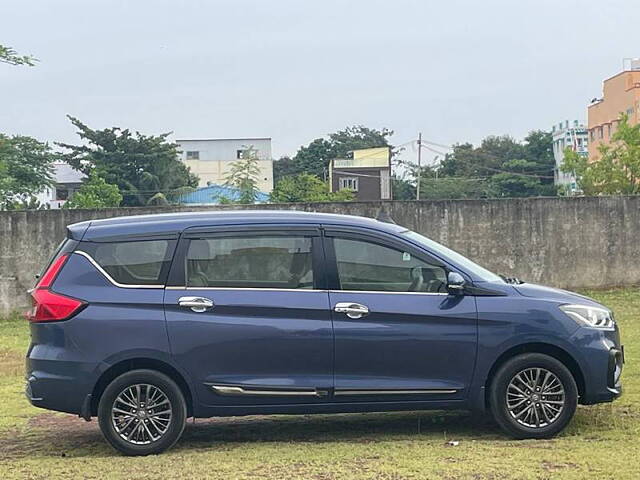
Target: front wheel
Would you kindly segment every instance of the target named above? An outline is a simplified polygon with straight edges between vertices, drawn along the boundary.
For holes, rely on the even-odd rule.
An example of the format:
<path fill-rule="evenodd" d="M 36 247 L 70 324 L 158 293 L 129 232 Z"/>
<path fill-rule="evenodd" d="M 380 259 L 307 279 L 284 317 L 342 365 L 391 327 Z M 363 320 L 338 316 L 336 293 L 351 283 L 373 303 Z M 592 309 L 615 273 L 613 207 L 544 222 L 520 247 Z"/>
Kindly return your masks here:
<path fill-rule="evenodd" d="M 490 407 L 496 421 L 502 429 L 515 438 L 550 438 L 562 431 L 571 420 L 577 407 L 578 393 L 576 383 L 570 371 L 558 360 L 547 355 L 535 353 L 527 353 L 512 358 L 499 368 L 494 377 L 490 389 Z"/>
<path fill-rule="evenodd" d="M 123 374 L 112 381 L 104 391 L 99 403 L 98 414 L 100 428 L 107 441 L 115 448 L 126 455 L 144 455 L 160 453 L 174 445 L 184 430 L 186 419 L 186 404 L 181 390 L 168 376 L 153 370 L 134 370 Z"/>

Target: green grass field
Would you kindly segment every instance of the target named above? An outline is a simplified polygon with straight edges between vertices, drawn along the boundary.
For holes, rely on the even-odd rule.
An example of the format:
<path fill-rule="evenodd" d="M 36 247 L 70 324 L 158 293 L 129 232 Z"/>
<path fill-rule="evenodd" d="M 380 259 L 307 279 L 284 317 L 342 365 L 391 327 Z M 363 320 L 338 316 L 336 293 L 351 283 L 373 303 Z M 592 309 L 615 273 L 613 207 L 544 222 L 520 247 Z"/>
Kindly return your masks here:
<path fill-rule="evenodd" d="M 640 479 L 640 369 L 635 361 L 640 354 L 640 289 L 627 289 L 587 293 L 614 309 L 621 327 L 627 361 L 623 375 L 625 394 L 616 403 L 589 407 L 580 407 L 571 425 L 562 436 L 546 441 L 512 441 L 485 420 L 472 418 L 465 412 L 415 412 L 380 414 L 252 417 L 203 420 L 188 424 L 182 439 L 173 449 L 161 455 L 141 458 L 127 458 L 116 453 L 103 441 L 95 420 L 89 423 L 70 415 L 58 414 L 30 407 L 23 394 L 23 359 L 28 343 L 28 323 L 17 318 L 0 321 L 0 478 L 176 478 L 275 479 L 296 478 L 325 480 L 337 478 L 362 479 L 546 479 L 551 478 L 574 479 Z M 446 446 L 449 440 L 459 441 L 458 446 Z"/>

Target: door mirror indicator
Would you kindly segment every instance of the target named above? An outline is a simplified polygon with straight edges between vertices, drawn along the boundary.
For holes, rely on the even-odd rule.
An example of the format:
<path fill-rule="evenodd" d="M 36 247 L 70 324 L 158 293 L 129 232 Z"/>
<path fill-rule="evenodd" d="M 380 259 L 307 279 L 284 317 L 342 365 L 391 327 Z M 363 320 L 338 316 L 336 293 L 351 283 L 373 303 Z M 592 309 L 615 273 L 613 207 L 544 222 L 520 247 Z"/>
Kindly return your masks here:
<path fill-rule="evenodd" d="M 448 292 L 452 295 L 459 295 L 463 294 L 466 282 L 464 278 L 460 273 L 456 272 L 449 272 L 447 276 L 447 288 Z"/>

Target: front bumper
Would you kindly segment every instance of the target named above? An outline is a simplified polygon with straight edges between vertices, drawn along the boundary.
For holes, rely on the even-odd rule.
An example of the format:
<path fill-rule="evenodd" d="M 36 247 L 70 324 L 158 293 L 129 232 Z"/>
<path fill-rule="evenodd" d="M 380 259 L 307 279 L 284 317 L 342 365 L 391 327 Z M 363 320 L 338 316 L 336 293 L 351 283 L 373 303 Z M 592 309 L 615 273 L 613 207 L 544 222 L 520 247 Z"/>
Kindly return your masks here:
<path fill-rule="evenodd" d="M 584 389 L 579 402 L 586 405 L 613 401 L 622 395 L 623 390 L 621 377 L 625 360 L 624 355 L 624 348 L 620 342 L 618 330 L 612 331 L 600 331 L 590 328 L 581 328 L 574 335 L 574 344 L 578 346 L 581 357 L 580 365 L 584 378 Z"/>
<path fill-rule="evenodd" d="M 622 391 L 621 377 L 624 363 L 624 346 L 621 345 L 620 348 L 611 348 L 609 351 L 607 386 L 610 392 L 614 395 L 613 400 L 621 395 Z"/>

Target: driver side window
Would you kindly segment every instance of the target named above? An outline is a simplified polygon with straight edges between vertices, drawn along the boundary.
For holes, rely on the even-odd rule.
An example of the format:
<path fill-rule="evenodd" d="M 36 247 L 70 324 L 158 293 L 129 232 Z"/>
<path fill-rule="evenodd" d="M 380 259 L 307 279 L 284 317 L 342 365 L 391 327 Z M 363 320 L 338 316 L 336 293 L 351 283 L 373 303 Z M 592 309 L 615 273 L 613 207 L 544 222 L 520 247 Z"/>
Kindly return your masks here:
<path fill-rule="evenodd" d="M 446 293 L 446 272 L 442 267 L 428 263 L 414 256 L 408 252 L 362 240 L 339 238 L 334 238 L 334 245 L 339 279 L 342 290 L 364 291 L 400 292 Z"/>

